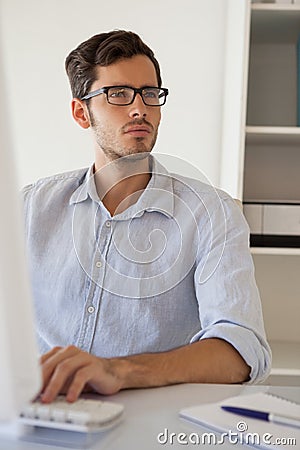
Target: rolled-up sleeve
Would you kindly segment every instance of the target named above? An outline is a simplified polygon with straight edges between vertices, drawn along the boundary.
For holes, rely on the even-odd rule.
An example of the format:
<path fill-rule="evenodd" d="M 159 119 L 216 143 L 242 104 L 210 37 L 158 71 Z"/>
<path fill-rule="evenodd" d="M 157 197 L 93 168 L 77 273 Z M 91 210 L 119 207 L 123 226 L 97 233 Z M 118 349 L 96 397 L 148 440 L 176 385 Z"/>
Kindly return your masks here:
<path fill-rule="evenodd" d="M 226 197 L 219 200 L 219 206 L 207 210 L 209 218 L 205 226 L 200 226 L 201 246 L 199 250 L 194 280 L 201 324 L 201 330 L 191 338 L 191 342 L 209 338 L 220 338 L 230 343 L 240 354 L 251 369 L 249 383 L 261 382 L 268 376 L 271 366 L 271 351 L 266 339 L 260 298 L 254 275 L 254 267 L 249 247 L 249 229 L 243 215 L 233 199 Z"/>

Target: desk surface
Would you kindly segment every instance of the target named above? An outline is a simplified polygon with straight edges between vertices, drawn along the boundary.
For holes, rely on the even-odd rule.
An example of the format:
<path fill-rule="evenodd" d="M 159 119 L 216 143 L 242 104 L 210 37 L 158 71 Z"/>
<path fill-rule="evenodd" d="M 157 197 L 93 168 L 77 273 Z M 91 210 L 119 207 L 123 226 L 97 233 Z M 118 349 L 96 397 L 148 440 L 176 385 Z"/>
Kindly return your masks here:
<path fill-rule="evenodd" d="M 152 389 L 132 390 L 123 391 L 111 397 L 98 396 L 98 398 L 115 402 L 123 403 L 125 407 L 124 417 L 121 423 L 113 429 L 91 436 L 78 436 L 78 433 L 62 433 L 67 443 L 73 450 L 87 448 L 94 450 L 150 450 L 166 448 L 172 449 L 195 448 L 193 444 L 183 445 L 176 441 L 170 444 L 169 439 L 167 444 L 163 445 L 158 442 L 157 436 L 166 429 L 171 433 L 184 433 L 188 434 L 193 433 L 201 434 L 208 430 L 179 418 L 178 413 L 181 408 L 203 403 L 215 402 L 231 396 L 240 395 L 267 390 L 267 386 L 228 385 L 186 384 Z M 67 447 L 57 444 L 57 439 L 62 439 L 56 430 L 46 436 L 37 437 L 45 439 L 48 445 L 17 440 L 16 438 L 0 435 L 0 450 L 47 450 L 54 449 L 58 450 Z M 299 388 L 288 387 L 284 389 L 288 392 Z M 55 445 L 51 444 L 51 439 L 56 439 Z M 243 447 L 235 445 L 236 450 Z M 227 448 L 225 443 L 222 448 Z"/>

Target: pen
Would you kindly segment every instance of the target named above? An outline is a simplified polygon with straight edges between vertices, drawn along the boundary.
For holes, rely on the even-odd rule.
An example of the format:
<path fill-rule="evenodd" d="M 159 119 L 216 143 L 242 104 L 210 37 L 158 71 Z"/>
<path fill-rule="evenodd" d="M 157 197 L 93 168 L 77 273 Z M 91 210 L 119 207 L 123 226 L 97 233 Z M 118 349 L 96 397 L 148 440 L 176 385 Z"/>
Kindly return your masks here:
<path fill-rule="evenodd" d="M 285 416 L 269 412 L 265 412 L 244 408 L 229 406 L 220 406 L 224 410 L 236 414 L 256 419 L 261 420 L 272 422 L 277 424 L 300 428 L 300 417 Z"/>

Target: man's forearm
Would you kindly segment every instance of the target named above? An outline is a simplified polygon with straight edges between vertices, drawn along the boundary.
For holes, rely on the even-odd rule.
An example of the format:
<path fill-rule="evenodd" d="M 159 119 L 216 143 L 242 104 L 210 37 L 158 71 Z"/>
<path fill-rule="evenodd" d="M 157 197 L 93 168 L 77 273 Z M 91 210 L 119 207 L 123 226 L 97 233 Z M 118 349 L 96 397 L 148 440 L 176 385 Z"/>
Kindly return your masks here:
<path fill-rule="evenodd" d="M 112 371 L 119 380 L 121 385 L 121 389 L 132 388 L 152 387 L 159 386 L 182 383 L 238 383 L 246 381 L 249 377 L 250 369 L 238 352 L 227 342 L 223 340 L 214 338 L 210 338 L 166 352 L 135 355 L 122 358 L 117 358 L 110 360 L 112 364 Z"/>
<path fill-rule="evenodd" d="M 134 355 L 125 357 L 109 358 L 100 358 L 83 351 L 73 345 L 64 348 L 55 347 L 41 357 L 43 375 L 42 402 L 52 402 L 59 393 L 67 393 L 67 401 L 75 401 L 83 390 L 92 389 L 101 394 L 113 394 L 122 389 L 131 388 L 144 388 L 183 383 L 238 383 L 248 380 L 250 369 L 238 352 L 226 341 L 214 338 L 210 338 L 166 352 Z"/>

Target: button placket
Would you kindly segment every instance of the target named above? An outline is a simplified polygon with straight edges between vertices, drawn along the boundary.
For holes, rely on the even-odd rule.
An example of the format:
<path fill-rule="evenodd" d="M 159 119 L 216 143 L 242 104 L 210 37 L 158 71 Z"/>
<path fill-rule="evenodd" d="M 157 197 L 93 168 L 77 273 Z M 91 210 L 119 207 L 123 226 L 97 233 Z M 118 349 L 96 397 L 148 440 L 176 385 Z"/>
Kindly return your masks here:
<path fill-rule="evenodd" d="M 103 283 L 105 276 L 105 263 L 108 250 L 110 245 L 112 234 L 112 221 L 106 220 L 100 226 L 99 233 L 97 236 L 97 241 L 95 244 L 95 249 L 93 257 L 93 261 L 91 277 L 92 281 L 87 299 L 85 310 L 85 325 L 81 337 L 81 348 L 86 351 L 90 351 L 97 321 L 97 312 L 100 308 L 103 292 Z"/>

